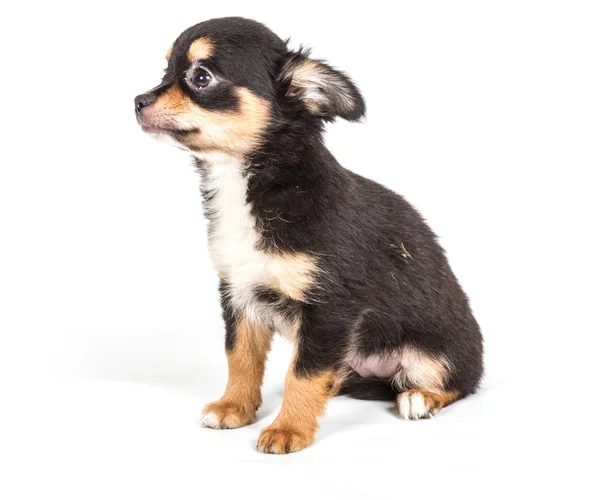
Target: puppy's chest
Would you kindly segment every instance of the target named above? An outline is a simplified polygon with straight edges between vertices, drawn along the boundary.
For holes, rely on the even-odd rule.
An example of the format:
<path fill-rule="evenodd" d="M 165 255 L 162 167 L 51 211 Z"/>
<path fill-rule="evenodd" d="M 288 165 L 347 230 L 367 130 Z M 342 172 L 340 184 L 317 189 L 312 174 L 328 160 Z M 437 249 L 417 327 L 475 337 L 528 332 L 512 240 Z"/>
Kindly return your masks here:
<path fill-rule="evenodd" d="M 214 266 L 221 277 L 227 280 L 230 285 L 236 288 L 245 289 L 265 284 L 268 280 L 267 271 L 269 256 L 264 252 L 257 249 L 260 237 L 256 229 L 256 222 L 251 213 L 251 208 L 247 200 L 247 179 L 240 164 L 234 161 L 214 161 L 208 165 L 204 178 L 205 182 L 205 209 L 209 222 L 209 252 Z"/>
<path fill-rule="evenodd" d="M 243 173 L 242 166 L 234 161 L 221 161 L 211 163 L 204 174 L 205 209 L 209 222 L 209 252 L 214 266 L 220 277 L 227 282 L 230 299 L 235 307 L 254 315 L 257 311 L 248 311 L 249 307 L 256 309 L 260 292 L 266 289 L 272 290 L 280 294 L 283 298 L 302 301 L 306 298 L 315 279 L 316 267 L 314 259 L 305 254 L 291 254 L 268 252 L 259 249 L 260 236 L 256 228 L 256 221 L 251 212 L 251 207 L 247 200 L 247 178 Z"/>

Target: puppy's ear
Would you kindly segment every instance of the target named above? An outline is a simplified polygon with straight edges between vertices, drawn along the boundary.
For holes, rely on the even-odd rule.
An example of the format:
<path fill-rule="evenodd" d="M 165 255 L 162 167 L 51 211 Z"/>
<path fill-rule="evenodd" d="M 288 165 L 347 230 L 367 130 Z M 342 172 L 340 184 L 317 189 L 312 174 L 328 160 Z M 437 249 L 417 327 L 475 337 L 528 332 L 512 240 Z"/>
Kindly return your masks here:
<path fill-rule="evenodd" d="M 308 57 L 308 52 L 301 49 L 297 52 L 290 52 L 286 57 L 280 75 L 280 81 L 287 99 L 292 99 L 302 103 L 310 113 L 329 121 L 337 117 L 352 121 L 358 121 L 365 115 L 366 107 L 364 100 L 358 89 L 349 77 L 342 72 L 334 69 L 325 63 Z"/>

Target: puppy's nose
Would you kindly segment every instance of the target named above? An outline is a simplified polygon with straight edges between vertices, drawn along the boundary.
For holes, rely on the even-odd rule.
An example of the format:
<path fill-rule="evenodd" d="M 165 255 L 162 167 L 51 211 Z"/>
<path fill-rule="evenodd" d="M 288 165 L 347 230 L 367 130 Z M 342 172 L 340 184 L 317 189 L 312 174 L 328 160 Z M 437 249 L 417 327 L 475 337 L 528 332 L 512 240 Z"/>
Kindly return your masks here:
<path fill-rule="evenodd" d="M 135 109 L 137 113 L 140 113 L 143 108 L 148 106 L 155 102 L 156 98 L 153 94 L 145 93 L 147 94 L 142 94 L 137 96 L 134 101 L 135 105 Z"/>

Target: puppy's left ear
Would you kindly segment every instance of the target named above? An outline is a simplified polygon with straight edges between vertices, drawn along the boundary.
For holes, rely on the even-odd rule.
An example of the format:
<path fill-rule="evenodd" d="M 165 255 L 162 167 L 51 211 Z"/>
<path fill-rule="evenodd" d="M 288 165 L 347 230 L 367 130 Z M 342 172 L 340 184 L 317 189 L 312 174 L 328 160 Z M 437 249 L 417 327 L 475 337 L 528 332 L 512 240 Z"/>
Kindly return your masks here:
<path fill-rule="evenodd" d="M 303 104 L 310 113 L 327 121 L 331 121 L 337 117 L 352 121 L 358 121 L 365 115 L 366 107 L 364 100 L 358 89 L 349 77 L 342 72 L 334 69 L 322 61 L 309 58 L 307 51 L 301 51 L 289 53 L 284 62 L 280 75 L 280 82 L 285 92 L 286 98 L 292 99 Z"/>

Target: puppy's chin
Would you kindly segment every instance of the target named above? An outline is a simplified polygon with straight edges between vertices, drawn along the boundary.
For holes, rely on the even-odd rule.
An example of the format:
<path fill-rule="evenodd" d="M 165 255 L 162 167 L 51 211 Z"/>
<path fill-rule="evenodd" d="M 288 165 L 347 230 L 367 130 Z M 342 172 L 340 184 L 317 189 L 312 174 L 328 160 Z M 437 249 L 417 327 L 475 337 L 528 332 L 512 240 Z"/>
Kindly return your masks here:
<path fill-rule="evenodd" d="M 151 135 L 165 135 L 169 133 L 169 130 L 163 128 L 142 124 L 140 124 L 141 127 L 143 131 Z"/>
<path fill-rule="evenodd" d="M 185 151 L 189 151 L 189 149 L 178 141 L 174 136 L 174 131 L 157 127 L 141 125 L 142 130 L 150 136 L 160 142 L 168 144 L 177 148 Z"/>

